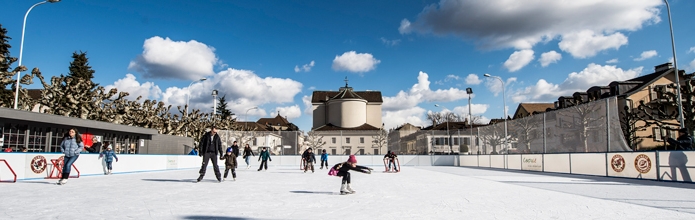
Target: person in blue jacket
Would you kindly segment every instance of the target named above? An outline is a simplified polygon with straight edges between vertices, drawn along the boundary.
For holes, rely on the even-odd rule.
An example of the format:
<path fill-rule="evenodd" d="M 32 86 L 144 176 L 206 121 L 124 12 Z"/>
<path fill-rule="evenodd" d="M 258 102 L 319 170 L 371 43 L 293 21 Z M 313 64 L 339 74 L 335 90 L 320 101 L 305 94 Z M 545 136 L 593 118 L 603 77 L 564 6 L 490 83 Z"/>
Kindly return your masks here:
<path fill-rule="evenodd" d="M 268 151 L 266 147 L 263 147 L 261 152 L 259 155 L 259 161 L 263 160 L 262 161 L 261 164 L 258 170 L 259 171 L 261 171 L 264 167 L 266 171 L 268 166 L 268 164 L 267 166 L 268 161 L 272 161 L 272 160 Z"/>
<path fill-rule="evenodd" d="M 60 185 L 66 184 L 70 174 L 72 165 L 76 161 L 80 154 L 84 149 L 84 144 L 82 139 L 76 128 L 71 128 L 68 133 L 63 139 L 60 146 L 61 151 L 64 155 L 63 164 L 63 168 L 60 180 L 56 183 Z"/>
<path fill-rule="evenodd" d="M 189 155 L 198 155 L 198 153 L 197 148 L 193 148 L 188 154 Z"/>
<path fill-rule="evenodd" d="M 103 156 L 106 163 L 108 171 L 103 174 L 108 175 L 110 175 L 112 172 L 112 166 L 113 160 L 115 157 L 115 161 L 118 162 L 118 158 L 115 153 L 112 149 L 110 145 L 108 145 L 106 150 L 105 150 L 100 154 L 99 158 L 100 160 Z"/>
<path fill-rule="evenodd" d="M 324 163 L 325 165 L 325 166 L 328 170 L 328 161 L 327 163 L 328 158 L 328 154 L 327 154 L 325 149 L 322 150 L 321 159 L 320 157 L 321 161 L 321 168 L 319 169 L 323 169 L 324 167 Z"/>

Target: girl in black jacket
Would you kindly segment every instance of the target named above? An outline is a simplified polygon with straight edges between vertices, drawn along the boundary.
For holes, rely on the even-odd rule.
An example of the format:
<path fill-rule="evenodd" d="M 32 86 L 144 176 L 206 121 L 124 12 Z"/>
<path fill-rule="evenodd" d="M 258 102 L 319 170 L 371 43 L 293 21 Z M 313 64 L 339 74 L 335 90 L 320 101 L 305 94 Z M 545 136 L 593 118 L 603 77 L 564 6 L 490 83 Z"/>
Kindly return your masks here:
<path fill-rule="evenodd" d="M 250 161 L 249 161 L 251 156 L 255 156 L 252 149 L 250 148 L 248 144 L 246 144 L 246 145 L 243 152 L 243 158 L 244 158 L 247 165 L 247 168 L 245 169 L 249 169 L 250 167 Z"/>
<path fill-rule="evenodd" d="M 357 161 L 354 155 L 350 155 L 348 161 L 334 165 L 333 169 L 338 170 L 337 176 L 342 177 L 342 182 L 340 191 L 341 195 L 355 193 L 355 191 L 351 189 L 350 183 L 351 181 L 349 170 L 353 170 L 367 174 L 371 174 L 372 169 L 367 167 L 357 165 Z"/>

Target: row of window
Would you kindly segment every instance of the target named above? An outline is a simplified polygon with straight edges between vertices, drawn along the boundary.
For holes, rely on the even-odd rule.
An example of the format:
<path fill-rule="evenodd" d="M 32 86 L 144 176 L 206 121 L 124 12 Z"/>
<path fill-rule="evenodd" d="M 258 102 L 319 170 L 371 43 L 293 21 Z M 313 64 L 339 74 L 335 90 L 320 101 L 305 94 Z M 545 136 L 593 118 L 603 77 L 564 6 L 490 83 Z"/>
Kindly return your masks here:
<path fill-rule="evenodd" d="M 344 143 L 349 143 L 347 144 L 351 143 L 351 139 L 350 137 L 346 137 Z M 365 143 L 365 141 L 364 137 L 360 137 L 359 139 L 359 143 Z M 337 143 L 337 139 L 338 138 L 334 137 L 331 139 L 333 144 Z"/>
<path fill-rule="evenodd" d="M 337 149 L 333 148 L 333 149 L 325 149 L 326 150 L 327 150 L 327 153 L 330 152 L 329 154 L 332 155 L 338 155 Z M 355 155 L 366 155 L 365 152 L 366 152 L 365 149 L 358 149 L 355 153 Z M 342 153 L 341 151 L 341 155 L 348 155 L 352 154 L 351 149 L 345 149 Z M 315 154 L 320 155 L 324 149 L 323 149 L 320 148 L 315 151 Z M 373 149 L 373 155 L 378 155 L 380 154 L 379 149 Z"/>
<path fill-rule="evenodd" d="M 0 125 L 0 132 L 1 136 L 0 143 L 3 148 L 11 148 L 15 151 L 20 151 L 25 148 L 29 152 L 61 152 L 60 145 L 64 137 L 69 131 L 69 129 L 61 128 L 41 127 L 29 126 L 25 124 L 14 124 L 6 123 Z M 137 136 L 106 134 L 101 141 L 110 141 L 113 148 L 116 153 L 127 154 L 125 153 L 134 154 L 139 153 L 136 144 L 139 137 Z"/>

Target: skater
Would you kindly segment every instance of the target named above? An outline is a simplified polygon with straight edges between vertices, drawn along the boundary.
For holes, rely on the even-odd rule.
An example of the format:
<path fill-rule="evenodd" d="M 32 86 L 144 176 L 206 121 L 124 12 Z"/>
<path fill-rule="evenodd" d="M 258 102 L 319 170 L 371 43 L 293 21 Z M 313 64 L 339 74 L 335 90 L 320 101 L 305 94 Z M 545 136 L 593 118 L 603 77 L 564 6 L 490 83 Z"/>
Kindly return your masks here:
<path fill-rule="evenodd" d="M 349 170 L 353 170 L 367 174 L 371 174 L 372 169 L 367 167 L 357 165 L 357 161 L 355 155 L 350 155 L 348 161 L 334 165 L 332 169 L 338 170 L 337 176 L 342 177 L 341 187 L 340 191 L 341 195 L 349 194 L 356 193 L 351 187 L 351 180 Z"/>
<path fill-rule="evenodd" d="M 678 138 L 674 140 L 673 138 L 668 138 L 664 135 L 663 140 L 667 140 L 667 141 L 670 145 L 674 147 L 674 150 L 693 150 L 692 147 L 692 143 L 693 145 L 692 139 L 689 134 L 687 128 L 682 128 L 678 130 Z"/>
<path fill-rule="evenodd" d="M 236 175 L 235 168 L 237 167 L 236 154 L 235 156 L 232 149 L 228 149 L 223 157 L 219 158 L 222 160 L 225 160 L 225 166 L 224 177 L 223 181 L 226 181 L 229 172 L 231 169 L 232 176 L 234 182 L 236 179 Z"/>
<path fill-rule="evenodd" d="M 389 161 L 389 170 L 392 164 L 393 165 L 393 169 L 395 172 L 399 172 L 398 168 L 396 164 L 397 156 L 394 150 L 390 152 Z"/>
<path fill-rule="evenodd" d="M 102 145 L 102 143 L 98 141 L 97 137 L 93 137 L 92 140 L 92 146 L 86 149 L 89 153 L 101 153 Z"/>
<path fill-rule="evenodd" d="M 308 148 L 307 151 L 303 157 L 303 158 L 306 163 L 304 171 L 305 174 L 309 169 L 310 166 L 311 168 L 312 173 L 314 173 L 314 164 L 316 163 L 315 158 L 315 154 L 313 153 L 311 148 Z"/>
<path fill-rule="evenodd" d="M 201 167 L 199 171 L 200 176 L 198 177 L 196 182 L 200 182 L 203 178 L 206 172 L 207 165 L 210 160 L 212 161 L 214 171 L 218 182 L 222 181 L 220 172 L 217 161 L 218 159 L 217 155 L 219 151 L 219 156 L 223 156 L 222 146 L 220 137 L 217 133 L 217 129 L 215 126 L 211 126 L 210 131 L 205 133 L 200 140 L 200 149 L 199 156 L 204 158 L 203 159 Z"/>
<path fill-rule="evenodd" d="M 107 146 L 106 145 L 106 150 L 104 150 L 101 154 L 100 152 L 99 158 L 100 160 L 103 156 L 105 158 L 104 161 L 106 162 L 107 170 L 104 174 L 105 175 L 111 175 L 112 173 L 112 166 L 113 160 L 115 157 L 115 161 L 118 162 L 118 158 L 115 153 L 112 149 L 111 146 L 108 145 L 108 142 L 105 142 Z"/>
<path fill-rule="evenodd" d="M 236 157 L 238 156 L 240 152 L 239 147 L 237 144 L 237 141 L 234 141 L 232 146 L 231 147 L 232 151 L 233 149 L 233 153 L 235 156 Z"/>
<path fill-rule="evenodd" d="M 263 160 L 262 161 L 261 164 L 258 170 L 259 171 L 261 171 L 264 167 L 266 171 L 268 166 L 267 164 L 269 160 L 270 161 L 272 162 L 272 160 L 270 157 L 270 155 L 266 147 L 263 147 L 261 152 L 259 155 L 259 161 Z"/>
<path fill-rule="evenodd" d="M 327 170 L 328 168 L 328 161 L 327 163 L 328 158 L 328 154 L 327 154 L 325 149 L 322 150 L 321 159 L 321 168 L 319 169 L 323 169 L 324 167 L 324 163 Z"/>
<path fill-rule="evenodd" d="M 252 149 L 250 148 L 248 144 L 247 143 L 244 149 L 243 156 L 243 160 L 244 158 L 247 165 L 247 168 L 245 169 L 249 169 L 250 167 L 250 158 L 251 156 L 255 156 Z"/>
<path fill-rule="evenodd" d="M 193 148 L 188 154 L 189 155 L 198 155 L 198 149 L 197 148 Z"/>
<path fill-rule="evenodd" d="M 81 137 L 76 128 L 69 129 L 69 131 L 67 136 L 63 138 L 60 148 L 62 153 L 64 153 L 63 166 L 62 174 L 60 179 L 57 184 L 61 185 L 66 184 L 70 174 L 72 165 L 77 159 L 82 151 L 84 150 L 84 144 Z"/>

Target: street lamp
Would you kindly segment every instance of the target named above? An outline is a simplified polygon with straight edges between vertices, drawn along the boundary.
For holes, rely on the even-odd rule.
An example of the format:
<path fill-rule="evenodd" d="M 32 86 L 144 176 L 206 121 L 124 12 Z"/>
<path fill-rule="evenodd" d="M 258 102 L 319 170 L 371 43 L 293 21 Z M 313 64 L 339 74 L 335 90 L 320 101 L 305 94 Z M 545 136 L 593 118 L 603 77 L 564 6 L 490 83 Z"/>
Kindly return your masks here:
<path fill-rule="evenodd" d="M 670 31 L 672 47 L 672 51 L 675 71 L 675 79 L 677 88 L 676 92 L 677 98 L 676 102 L 678 109 L 678 119 L 680 123 L 680 128 L 684 128 L 684 123 L 682 107 L 681 90 L 681 86 L 679 80 L 679 71 L 677 65 L 676 53 L 674 36 L 671 17 L 670 8 L 669 4 L 667 0 L 664 0 L 665 4 L 666 4 L 668 16 Z"/>
<path fill-rule="evenodd" d="M 248 126 L 247 126 L 248 124 L 247 119 L 248 111 L 255 109 L 259 109 L 257 108 L 259 107 L 255 106 L 254 107 L 247 109 L 245 115 L 245 122 L 244 120 L 245 125 L 245 129 L 244 130 L 246 131 Z"/>
<path fill-rule="evenodd" d="M 469 116 L 469 128 L 470 132 L 469 141 L 469 151 L 472 152 L 473 141 L 472 120 L 472 113 L 471 108 L 472 110 L 471 103 L 471 96 L 473 93 L 472 88 L 468 87 L 467 89 L 466 87 L 466 92 L 468 95 Z"/>
<path fill-rule="evenodd" d="M 213 100 L 213 115 L 216 115 L 217 113 L 217 100 L 218 92 L 217 90 L 213 90 L 212 92 Z"/>
<path fill-rule="evenodd" d="M 449 132 L 449 124 L 448 126 L 449 117 L 450 116 L 446 115 L 446 124 L 447 136 L 447 140 L 448 144 L 450 147 L 450 154 L 454 153 L 453 152 L 453 150 L 451 142 L 451 138 Z M 437 104 L 435 104 L 435 107 L 442 107 L 440 108 L 445 109 L 444 107 Z"/>
<path fill-rule="evenodd" d="M 500 77 L 496 76 L 491 76 L 491 75 L 486 73 L 486 74 L 483 75 L 486 77 L 492 77 L 497 79 L 502 83 L 503 95 L 503 107 L 504 117 L 503 115 L 504 121 L 504 136 L 505 134 L 504 141 L 505 147 L 506 147 L 508 140 L 507 121 L 506 99 L 505 90 L 505 86 L 504 82 Z"/>
<path fill-rule="evenodd" d="M 192 85 L 193 84 L 197 82 L 201 82 L 207 80 L 207 78 L 201 78 L 201 79 L 194 81 L 192 81 L 189 85 L 187 94 L 186 105 L 186 114 L 188 114 L 188 107 L 190 96 L 190 92 L 191 94 L 190 88 Z"/>
<path fill-rule="evenodd" d="M 29 13 L 33 8 L 39 5 L 47 3 L 56 3 L 60 1 L 61 0 L 47 0 L 35 4 L 29 8 L 24 17 L 22 29 L 22 35 L 20 43 L 20 53 L 19 57 L 18 66 L 22 66 L 23 49 L 24 37 L 26 24 L 26 20 Z M 18 71 L 17 76 L 16 87 L 14 105 L 14 109 L 18 109 L 18 98 L 20 83 L 21 73 L 22 72 Z"/>

